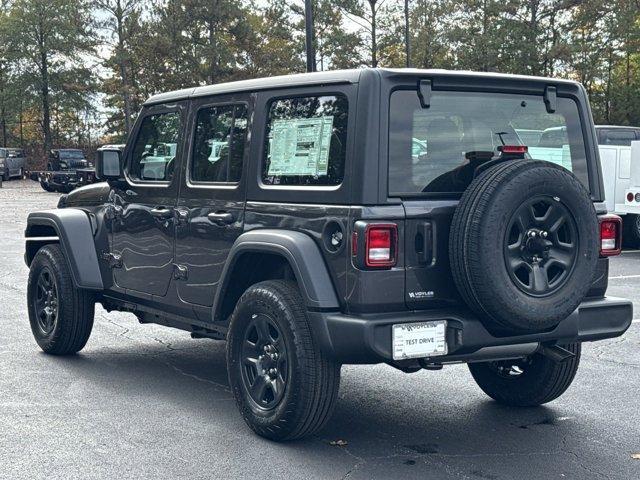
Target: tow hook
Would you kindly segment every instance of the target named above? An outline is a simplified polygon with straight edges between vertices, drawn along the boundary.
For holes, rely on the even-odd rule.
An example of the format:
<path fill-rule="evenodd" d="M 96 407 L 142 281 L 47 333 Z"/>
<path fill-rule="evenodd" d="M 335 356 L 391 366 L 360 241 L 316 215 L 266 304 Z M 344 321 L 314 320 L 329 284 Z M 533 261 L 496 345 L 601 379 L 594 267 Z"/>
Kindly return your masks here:
<path fill-rule="evenodd" d="M 539 352 L 556 363 L 561 363 L 575 357 L 575 354 L 557 345 L 553 345 L 549 346 L 541 345 Z"/>

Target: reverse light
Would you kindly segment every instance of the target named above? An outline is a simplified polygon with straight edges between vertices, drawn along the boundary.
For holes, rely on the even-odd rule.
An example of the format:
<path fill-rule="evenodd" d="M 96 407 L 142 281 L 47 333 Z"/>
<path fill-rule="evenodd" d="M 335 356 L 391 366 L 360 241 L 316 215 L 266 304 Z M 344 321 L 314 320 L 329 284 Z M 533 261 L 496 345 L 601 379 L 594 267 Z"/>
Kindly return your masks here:
<path fill-rule="evenodd" d="M 396 264 L 397 240 L 398 235 L 396 224 L 370 224 L 366 226 L 365 235 L 365 263 L 367 267 L 392 267 Z"/>
<path fill-rule="evenodd" d="M 622 219 L 616 215 L 611 214 L 599 217 L 600 229 L 600 255 L 606 257 L 620 254 L 622 242 Z"/>

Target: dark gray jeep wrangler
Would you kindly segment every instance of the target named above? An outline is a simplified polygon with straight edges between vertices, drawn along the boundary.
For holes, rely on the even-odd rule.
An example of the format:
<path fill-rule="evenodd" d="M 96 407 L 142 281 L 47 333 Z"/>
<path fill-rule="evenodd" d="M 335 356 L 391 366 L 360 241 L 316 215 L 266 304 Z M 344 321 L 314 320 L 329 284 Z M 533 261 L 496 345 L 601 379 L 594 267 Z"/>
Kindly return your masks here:
<path fill-rule="evenodd" d="M 530 406 L 552 401 L 568 389 L 579 364 L 581 342 L 621 336 L 632 322 L 632 304 L 606 295 L 609 256 L 620 252 L 620 218 L 606 214 L 595 133 L 585 90 L 575 82 L 553 79 L 440 71 L 375 69 L 296 75 L 195 88 L 156 96 L 146 102 L 124 151 L 106 148 L 97 153 L 97 175 L 105 182 L 83 187 L 60 199 L 59 208 L 30 214 L 26 231 L 26 262 L 29 267 L 28 304 L 32 332 L 41 348 L 50 354 L 71 354 L 83 349 L 92 329 L 96 301 L 106 309 L 131 312 L 143 323 L 157 323 L 189 331 L 194 338 L 226 339 L 229 382 L 245 421 L 256 433 L 285 441 L 314 433 L 326 423 L 336 402 L 341 364 L 386 363 L 407 373 L 465 361 L 478 385 L 492 398 L 507 405 Z"/>

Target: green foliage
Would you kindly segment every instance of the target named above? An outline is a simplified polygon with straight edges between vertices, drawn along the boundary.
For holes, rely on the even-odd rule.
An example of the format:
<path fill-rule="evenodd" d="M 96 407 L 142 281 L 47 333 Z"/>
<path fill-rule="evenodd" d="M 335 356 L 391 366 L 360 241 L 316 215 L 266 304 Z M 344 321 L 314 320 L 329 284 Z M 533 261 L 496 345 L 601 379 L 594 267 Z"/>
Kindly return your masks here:
<path fill-rule="evenodd" d="M 297 0 L 0 0 L 0 140 L 4 145 L 38 146 L 41 152 L 53 145 L 90 146 L 97 132 L 106 134 L 105 141 L 124 141 L 145 98 L 162 91 L 247 78 L 302 72 L 305 64 L 304 3 Z M 461 69 L 572 78 L 583 83 L 589 94 L 596 123 L 640 124 L 640 4 L 634 0 L 408 0 L 409 62 L 413 67 Z M 317 65 L 320 70 L 370 66 L 401 67 L 406 65 L 405 4 L 403 0 L 313 0 Z"/>

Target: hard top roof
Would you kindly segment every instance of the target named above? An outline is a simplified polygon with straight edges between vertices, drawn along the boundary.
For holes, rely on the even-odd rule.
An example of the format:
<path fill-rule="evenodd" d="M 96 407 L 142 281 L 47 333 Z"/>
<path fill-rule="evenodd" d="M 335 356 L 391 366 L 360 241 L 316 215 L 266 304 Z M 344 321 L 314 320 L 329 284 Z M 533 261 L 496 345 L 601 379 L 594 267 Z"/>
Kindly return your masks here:
<path fill-rule="evenodd" d="M 437 69 L 421 69 L 405 68 L 399 69 L 379 68 L 373 69 L 367 68 L 365 69 L 340 70 L 293 74 L 229 82 L 205 86 L 195 87 L 158 94 L 151 97 L 146 101 L 145 105 L 168 103 L 192 98 L 246 91 L 254 91 L 309 85 L 350 83 L 358 83 L 361 75 L 364 71 L 375 72 L 384 77 L 401 75 L 430 76 L 452 76 L 474 78 L 500 78 L 518 80 L 539 81 L 549 83 L 578 83 L 571 80 L 485 72 L 460 71 Z"/>

